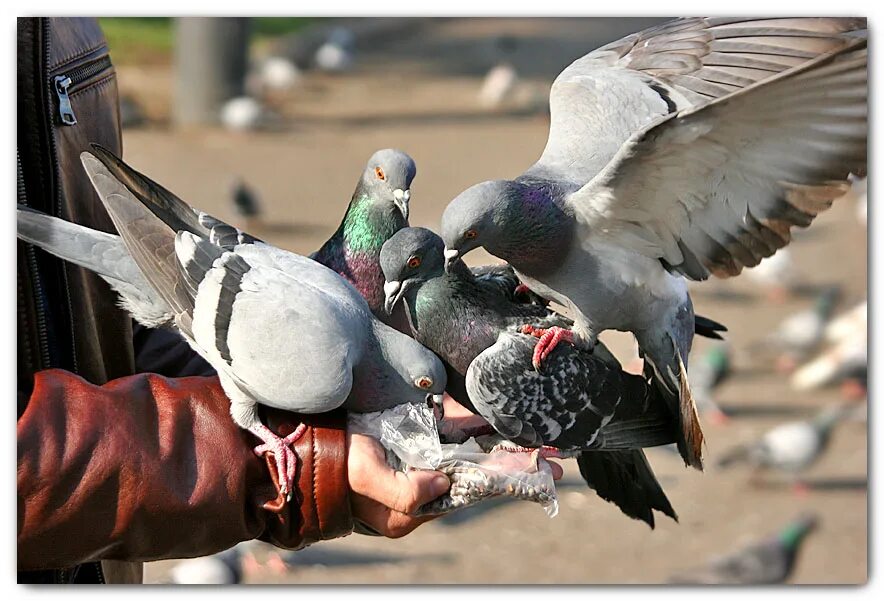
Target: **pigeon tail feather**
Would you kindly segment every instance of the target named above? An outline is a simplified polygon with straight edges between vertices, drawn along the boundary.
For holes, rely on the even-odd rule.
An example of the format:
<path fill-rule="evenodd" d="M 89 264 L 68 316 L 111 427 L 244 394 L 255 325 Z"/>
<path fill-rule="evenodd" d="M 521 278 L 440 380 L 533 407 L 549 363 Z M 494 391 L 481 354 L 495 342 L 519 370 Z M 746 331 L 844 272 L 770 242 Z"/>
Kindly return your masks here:
<path fill-rule="evenodd" d="M 602 498 L 618 506 L 625 515 L 645 522 L 653 529 L 655 525 L 653 510 L 660 511 L 677 522 L 678 517 L 666 495 L 656 478 L 642 450 L 638 449 L 628 451 L 582 452 L 578 455 L 577 460 L 581 475 L 589 486 Z"/>

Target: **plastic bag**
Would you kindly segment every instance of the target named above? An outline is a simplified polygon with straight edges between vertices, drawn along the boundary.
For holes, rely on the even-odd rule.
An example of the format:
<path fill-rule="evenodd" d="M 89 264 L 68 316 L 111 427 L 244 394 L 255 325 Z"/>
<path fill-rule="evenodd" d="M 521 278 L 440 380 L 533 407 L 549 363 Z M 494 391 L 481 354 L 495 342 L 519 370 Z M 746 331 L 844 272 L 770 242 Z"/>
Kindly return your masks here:
<path fill-rule="evenodd" d="M 445 473 L 451 481 L 451 488 L 446 494 L 418 509 L 417 515 L 442 514 L 473 505 L 487 498 L 505 496 L 539 503 L 551 518 L 558 514 L 558 503 L 551 467 L 547 461 L 534 452 L 515 452 L 504 450 L 485 451 L 475 438 L 470 438 L 461 444 L 443 444 L 440 440 L 436 422 L 431 410 L 424 405 L 404 404 L 384 411 L 364 414 L 350 413 L 348 429 L 352 432 L 368 435 L 378 439 L 387 452 L 387 461 L 395 469 L 402 471 L 409 469 L 433 469 Z M 483 440 L 486 449 L 489 444 Z"/>

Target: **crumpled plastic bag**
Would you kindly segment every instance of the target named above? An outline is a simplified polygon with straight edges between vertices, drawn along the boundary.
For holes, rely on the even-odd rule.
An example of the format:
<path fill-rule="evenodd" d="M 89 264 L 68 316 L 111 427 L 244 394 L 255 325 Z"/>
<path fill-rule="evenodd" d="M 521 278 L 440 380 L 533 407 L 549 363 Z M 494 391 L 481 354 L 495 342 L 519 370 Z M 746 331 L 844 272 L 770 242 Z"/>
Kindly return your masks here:
<path fill-rule="evenodd" d="M 501 450 L 486 452 L 474 437 L 460 444 L 441 443 L 434 415 L 428 407 L 415 404 L 403 404 L 384 411 L 360 414 L 349 413 L 348 431 L 372 436 L 377 439 L 386 450 L 388 465 L 403 472 L 409 469 L 432 469 L 445 473 L 451 481 L 451 488 L 446 494 L 419 508 L 415 515 L 437 515 L 468 507 L 491 497 L 504 496 L 539 503 L 550 518 L 558 514 L 558 502 L 552 471 L 548 462 L 536 453 Z"/>

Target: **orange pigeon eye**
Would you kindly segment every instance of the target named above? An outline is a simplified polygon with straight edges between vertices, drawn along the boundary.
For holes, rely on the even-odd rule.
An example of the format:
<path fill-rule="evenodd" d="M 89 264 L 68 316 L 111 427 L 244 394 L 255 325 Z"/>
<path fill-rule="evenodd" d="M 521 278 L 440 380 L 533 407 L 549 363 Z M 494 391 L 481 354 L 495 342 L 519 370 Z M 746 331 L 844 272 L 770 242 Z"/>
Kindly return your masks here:
<path fill-rule="evenodd" d="M 471 230 L 467 230 L 464 234 L 464 238 L 467 239 L 473 239 L 477 237 L 477 231 L 473 229 L 469 229 Z"/>
<path fill-rule="evenodd" d="M 383 181 L 386 179 L 385 174 L 382 168 L 380 167 L 376 167 L 375 170 L 376 175 L 379 180 Z"/>
<path fill-rule="evenodd" d="M 419 388 L 424 389 L 428 389 L 434 384 L 431 378 L 425 376 L 417 379 L 415 383 Z"/>
<path fill-rule="evenodd" d="M 408 267 L 413 269 L 418 267 L 421 265 L 421 261 L 420 257 L 414 256 L 413 256 L 408 260 L 407 265 Z"/>

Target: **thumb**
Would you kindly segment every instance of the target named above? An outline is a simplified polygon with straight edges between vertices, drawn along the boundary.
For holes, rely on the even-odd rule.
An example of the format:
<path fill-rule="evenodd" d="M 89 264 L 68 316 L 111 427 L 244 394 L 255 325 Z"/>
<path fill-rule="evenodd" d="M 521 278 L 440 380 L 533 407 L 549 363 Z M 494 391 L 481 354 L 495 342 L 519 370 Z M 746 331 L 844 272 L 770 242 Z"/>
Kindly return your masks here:
<path fill-rule="evenodd" d="M 390 469 L 384 469 L 378 476 L 378 486 L 373 489 L 378 495 L 371 495 L 375 500 L 396 511 L 407 514 L 412 514 L 420 507 L 445 493 L 450 488 L 450 481 L 446 475 L 437 471 L 416 469 L 405 472 L 401 472 Z"/>

